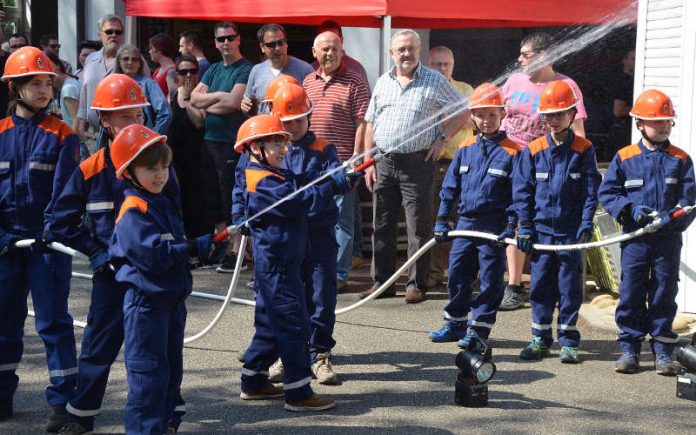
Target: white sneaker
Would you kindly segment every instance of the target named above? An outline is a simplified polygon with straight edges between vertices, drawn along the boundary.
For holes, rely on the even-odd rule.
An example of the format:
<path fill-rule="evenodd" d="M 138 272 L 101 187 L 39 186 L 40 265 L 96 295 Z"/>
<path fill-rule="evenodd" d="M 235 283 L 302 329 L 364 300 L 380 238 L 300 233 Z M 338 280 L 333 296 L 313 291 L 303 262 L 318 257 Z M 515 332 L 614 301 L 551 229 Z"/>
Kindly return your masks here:
<path fill-rule="evenodd" d="M 273 383 L 278 383 L 282 382 L 284 374 L 284 367 L 282 362 L 279 357 L 276 362 L 269 367 L 269 381 Z"/>
<path fill-rule="evenodd" d="M 329 352 L 317 354 L 316 360 L 311 367 L 313 373 L 319 383 L 327 385 L 334 385 L 338 383 L 337 375 L 334 371 L 329 358 L 330 354 Z"/>

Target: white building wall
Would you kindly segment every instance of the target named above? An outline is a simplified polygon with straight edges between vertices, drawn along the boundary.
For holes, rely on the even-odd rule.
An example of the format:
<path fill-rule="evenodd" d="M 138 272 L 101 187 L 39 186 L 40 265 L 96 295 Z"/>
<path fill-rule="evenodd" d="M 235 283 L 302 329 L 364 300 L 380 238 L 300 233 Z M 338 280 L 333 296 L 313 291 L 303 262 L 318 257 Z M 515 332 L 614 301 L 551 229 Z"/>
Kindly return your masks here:
<path fill-rule="evenodd" d="M 634 98 L 647 89 L 654 88 L 664 91 L 673 101 L 677 115 L 676 124 L 671 137 L 672 143 L 686 151 L 692 158 L 696 158 L 696 127 L 693 120 L 696 113 L 694 78 L 696 71 L 696 0 L 640 0 L 638 12 Z M 681 261 L 679 291 L 677 302 L 681 311 L 696 312 L 696 232 L 696 225 L 692 225 L 684 234 L 684 242 Z M 632 138 L 636 141 L 641 137 L 635 126 Z"/>

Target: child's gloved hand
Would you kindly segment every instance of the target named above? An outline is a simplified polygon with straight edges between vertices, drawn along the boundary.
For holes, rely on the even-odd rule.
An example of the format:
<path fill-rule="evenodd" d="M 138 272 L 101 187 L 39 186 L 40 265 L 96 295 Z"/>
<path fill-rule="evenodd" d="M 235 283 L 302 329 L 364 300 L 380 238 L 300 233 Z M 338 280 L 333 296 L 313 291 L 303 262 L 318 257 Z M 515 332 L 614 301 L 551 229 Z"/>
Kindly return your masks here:
<path fill-rule="evenodd" d="M 512 223 L 508 223 L 505 229 L 498 235 L 497 240 L 500 244 L 504 245 L 504 239 L 509 238 L 514 239 L 515 237 L 515 232 L 516 224 Z"/>
<path fill-rule="evenodd" d="M 637 224 L 642 227 L 651 222 L 652 218 L 651 214 L 655 212 L 652 208 L 642 205 L 634 205 L 631 211 L 631 216 L 635 222 Z"/>
<path fill-rule="evenodd" d="M 4 255 L 16 249 L 15 243 L 20 239 L 20 237 L 10 233 L 6 233 L 0 237 L 0 256 Z"/>
<path fill-rule="evenodd" d="M 355 172 L 347 175 L 346 169 L 343 168 L 331 174 L 331 179 L 335 192 L 340 195 L 348 192 L 352 189 L 355 184 L 364 174 L 363 172 Z"/>
<path fill-rule="evenodd" d="M 576 239 L 577 243 L 585 243 L 589 242 L 592 237 L 592 234 L 594 230 L 594 223 L 590 221 L 583 221 L 580 226 L 576 234 Z"/>
<path fill-rule="evenodd" d="M 233 215 L 232 219 L 233 223 L 237 229 L 238 232 L 242 235 L 246 236 L 250 236 L 250 230 L 248 226 L 244 225 L 245 219 L 246 220 L 244 215 Z"/>
<path fill-rule="evenodd" d="M 213 243 L 211 234 L 206 234 L 192 239 L 188 239 L 187 242 L 189 246 L 190 252 L 190 257 L 197 257 L 202 263 L 208 260 L 213 252 L 215 247 Z"/>
<path fill-rule="evenodd" d="M 113 270 L 109 262 L 109 257 L 108 252 L 102 249 L 97 249 L 89 256 L 90 266 L 94 274 L 99 274 Z"/>
<path fill-rule="evenodd" d="M 434 228 L 434 237 L 437 243 L 441 243 L 449 241 L 451 239 L 448 235 L 449 231 L 452 231 L 452 228 L 446 217 L 444 218 L 438 218 Z"/>
<path fill-rule="evenodd" d="M 527 224 L 525 225 L 521 225 L 517 232 L 517 248 L 526 253 L 531 253 L 533 249 L 533 244 L 535 233 L 534 229 L 531 225 Z"/>

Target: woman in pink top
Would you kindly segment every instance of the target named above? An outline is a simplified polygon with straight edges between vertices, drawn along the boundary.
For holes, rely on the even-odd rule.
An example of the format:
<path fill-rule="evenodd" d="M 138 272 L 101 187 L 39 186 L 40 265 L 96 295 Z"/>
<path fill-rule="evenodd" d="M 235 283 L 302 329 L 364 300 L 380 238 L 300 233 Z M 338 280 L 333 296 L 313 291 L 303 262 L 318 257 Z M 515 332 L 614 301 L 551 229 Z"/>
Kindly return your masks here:
<path fill-rule="evenodd" d="M 524 38 L 521 42 L 520 55 L 517 59 L 522 71 L 510 76 L 503 87 L 502 91 L 506 106 L 506 115 L 502 122 L 501 129 L 507 133 L 507 137 L 526 149 L 529 142 L 545 134 L 548 130 L 537 111 L 542 90 L 550 81 L 561 80 L 568 83 L 574 91 L 579 100 L 576 106 L 577 113 L 572 124 L 574 134 L 585 137 L 584 121 L 587 117 L 581 91 L 575 82 L 568 77 L 555 71 L 552 60 L 546 58 L 547 51 L 553 46 L 553 38 L 547 33 L 535 33 Z M 527 301 L 528 296 L 521 286 L 522 271 L 526 254 L 510 245 L 506 251 L 509 276 L 508 284 L 499 310 L 514 310 L 521 307 Z"/>
<path fill-rule="evenodd" d="M 159 33 L 149 39 L 149 53 L 152 61 L 160 65 L 154 72 L 152 77 L 158 84 L 162 90 L 163 94 L 167 96 L 177 88 L 175 74 L 175 67 L 173 59 L 177 52 L 177 46 L 172 37 L 164 33 Z"/>

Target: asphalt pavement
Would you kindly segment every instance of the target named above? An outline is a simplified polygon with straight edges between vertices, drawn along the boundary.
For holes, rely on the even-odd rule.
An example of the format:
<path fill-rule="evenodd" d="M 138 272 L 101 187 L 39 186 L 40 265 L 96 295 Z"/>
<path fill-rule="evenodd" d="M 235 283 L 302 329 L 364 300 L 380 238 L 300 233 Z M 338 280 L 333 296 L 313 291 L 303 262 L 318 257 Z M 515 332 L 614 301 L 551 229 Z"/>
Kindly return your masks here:
<path fill-rule="evenodd" d="M 426 302 L 408 306 L 401 297 L 373 301 L 360 308 L 340 316 L 336 324 L 333 362 L 342 384 L 335 386 L 312 385 L 317 393 L 335 398 L 339 407 L 323 413 L 293 413 L 283 410 L 282 400 L 246 402 L 239 399 L 241 362 L 237 361 L 252 336 L 253 307 L 232 304 L 215 328 L 206 336 L 184 347 L 185 369 L 182 393 L 187 402 L 187 413 L 179 433 L 260 433 L 325 434 L 362 433 L 388 434 L 511 433 L 696 433 L 696 402 L 675 398 L 676 379 L 656 375 L 647 342 L 644 346 L 641 371 L 635 375 L 620 375 L 613 372 L 613 362 L 619 355 L 612 330 L 595 328 L 582 317 L 579 326 L 583 338 L 579 353 L 582 363 L 568 366 L 559 362 L 557 344 L 551 357 L 539 362 L 520 361 L 519 352 L 530 341 L 530 308 L 500 313 L 491 337 L 498 372 L 489 384 L 490 404 L 484 408 L 465 408 L 454 404 L 454 386 L 458 371 L 453 362 L 458 349 L 454 343 L 431 344 L 426 332 L 440 328 L 447 295 L 443 287 L 430 292 Z M 15 418 L 0 424 L 0 433 L 41 433 L 49 411 L 43 393 L 48 380 L 44 348 L 29 318 L 26 327 L 25 352 L 19 371 L 20 385 L 15 397 Z M 113 366 L 106 396 L 96 424 L 96 433 L 123 433 L 122 413 L 127 391 L 122 354 Z M 220 302 L 193 297 L 189 298 L 187 336 L 202 330 L 219 310 Z M 208 268 L 194 271 L 194 290 L 223 295 L 232 275 L 218 274 Z M 75 319 L 85 320 L 89 301 L 90 281 L 74 278 L 70 306 Z M 356 292 L 369 286 L 369 266 L 357 269 L 349 291 Z M 250 274 L 244 273 L 235 296 L 251 300 L 251 291 L 245 286 Z M 357 302 L 356 293 L 339 294 L 339 308 Z M 85 264 L 77 264 L 75 271 L 86 271 Z M 77 327 L 76 336 L 79 342 L 83 332 Z"/>

